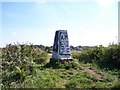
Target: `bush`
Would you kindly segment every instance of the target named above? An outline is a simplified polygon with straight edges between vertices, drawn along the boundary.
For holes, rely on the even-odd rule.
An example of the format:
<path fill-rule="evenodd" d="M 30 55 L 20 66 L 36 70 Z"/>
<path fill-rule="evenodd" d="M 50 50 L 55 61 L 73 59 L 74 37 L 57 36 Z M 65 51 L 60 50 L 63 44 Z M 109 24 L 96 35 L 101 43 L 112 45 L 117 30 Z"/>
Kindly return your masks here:
<path fill-rule="evenodd" d="M 116 68 L 120 69 L 120 45 L 114 44 L 109 46 L 105 55 L 105 58 L 104 59 L 107 64 L 105 65 L 109 66 L 108 65 L 113 67 L 110 68 Z"/>
<path fill-rule="evenodd" d="M 79 59 L 80 62 L 91 63 L 95 63 L 99 65 L 101 67 L 103 67 L 111 69 L 117 68 L 115 69 L 120 69 L 120 45 L 114 44 L 111 45 L 107 46 L 109 47 L 97 46 L 93 47 L 83 51 L 78 54 L 79 53 L 75 54 L 72 55 L 74 55 L 73 57 L 77 59 Z"/>
<path fill-rule="evenodd" d="M 81 58 L 79 56 L 81 52 L 79 51 L 72 51 L 72 58 L 77 59 Z"/>
<path fill-rule="evenodd" d="M 36 52 L 36 56 L 35 56 L 33 61 L 37 64 L 42 64 L 43 63 L 44 65 L 47 61 L 48 57 L 48 53 L 43 51 L 39 51 L 41 52 Z"/>
<path fill-rule="evenodd" d="M 9 80 L 9 85 L 12 81 L 13 77 L 9 77 L 12 75 L 15 75 L 16 77 L 16 75 L 20 77 L 19 79 L 24 81 L 24 80 L 26 76 L 26 74 L 33 72 L 33 66 L 34 62 L 38 64 L 41 64 L 46 62 L 47 61 L 47 57 L 48 57 L 46 52 L 42 51 L 38 48 L 34 47 L 34 45 L 22 44 L 23 45 L 17 44 L 14 45 L 10 44 L 8 45 L 6 45 L 6 47 L 2 49 L 2 70 L 3 70 L 2 74 L 3 78 L 2 78 L 3 80 L 2 81 L 5 85 Z M 10 78 L 7 80 L 6 82 L 6 78 Z"/>
<path fill-rule="evenodd" d="M 80 61 L 92 63 L 92 62 L 96 62 L 103 59 L 103 58 L 105 47 L 101 46 L 98 47 L 96 46 L 91 48 L 84 50 L 86 51 L 82 51 L 79 55 L 79 58 L 78 58 Z"/>

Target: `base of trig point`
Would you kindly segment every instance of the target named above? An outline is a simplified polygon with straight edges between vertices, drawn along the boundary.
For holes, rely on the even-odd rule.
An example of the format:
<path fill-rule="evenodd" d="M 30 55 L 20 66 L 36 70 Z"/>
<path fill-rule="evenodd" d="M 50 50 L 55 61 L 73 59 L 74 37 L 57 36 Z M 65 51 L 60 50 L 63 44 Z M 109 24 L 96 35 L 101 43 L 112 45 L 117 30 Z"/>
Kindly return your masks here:
<path fill-rule="evenodd" d="M 73 61 L 72 57 L 71 59 L 58 59 L 60 60 L 56 59 L 50 58 L 50 63 L 59 61 L 64 62 Z"/>

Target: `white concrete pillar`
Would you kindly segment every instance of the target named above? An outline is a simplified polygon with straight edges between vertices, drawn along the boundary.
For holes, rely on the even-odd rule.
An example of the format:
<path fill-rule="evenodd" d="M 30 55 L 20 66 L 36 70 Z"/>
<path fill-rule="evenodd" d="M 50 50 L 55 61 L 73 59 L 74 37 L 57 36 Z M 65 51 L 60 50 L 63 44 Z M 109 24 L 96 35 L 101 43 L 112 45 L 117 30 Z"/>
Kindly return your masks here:
<path fill-rule="evenodd" d="M 58 60 L 71 59 L 71 53 L 69 43 L 68 35 L 67 30 L 60 30 L 56 31 L 54 40 L 53 49 L 52 55 L 52 59 Z"/>

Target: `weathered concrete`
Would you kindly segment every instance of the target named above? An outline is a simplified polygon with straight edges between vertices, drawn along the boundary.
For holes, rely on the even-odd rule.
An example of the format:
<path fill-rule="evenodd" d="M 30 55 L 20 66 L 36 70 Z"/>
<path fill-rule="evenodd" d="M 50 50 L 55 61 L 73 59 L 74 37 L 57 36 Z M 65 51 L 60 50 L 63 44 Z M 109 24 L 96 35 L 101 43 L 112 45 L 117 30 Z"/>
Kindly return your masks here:
<path fill-rule="evenodd" d="M 57 31 L 56 31 L 54 40 L 53 49 L 52 55 L 52 59 L 59 60 L 59 59 L 62 60 L 67 59 L 71 59 L 71 53 L 69 43 L 68 35 L 67 30 L 59 30 Z"/>

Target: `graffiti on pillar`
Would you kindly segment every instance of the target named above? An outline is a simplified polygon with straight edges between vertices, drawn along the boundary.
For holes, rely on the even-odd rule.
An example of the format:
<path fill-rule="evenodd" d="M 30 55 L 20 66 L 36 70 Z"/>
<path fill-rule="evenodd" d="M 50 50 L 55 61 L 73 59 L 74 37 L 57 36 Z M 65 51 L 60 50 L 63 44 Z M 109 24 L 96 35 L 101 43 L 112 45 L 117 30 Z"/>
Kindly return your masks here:
<path fill-rule="evenodd" d="M 55 36 L 54 40 L 53 51 L 57 52 L 58 50 L 58 32 L 57 30 Z"/>
<path fill-rule="evenodd" d="M 60 55 L 70 55 L 70 49 L 68 40 L 68 36 L 67 31 L 64 30 L 60 32 L 59 35 L 59 51 Z"/>

